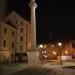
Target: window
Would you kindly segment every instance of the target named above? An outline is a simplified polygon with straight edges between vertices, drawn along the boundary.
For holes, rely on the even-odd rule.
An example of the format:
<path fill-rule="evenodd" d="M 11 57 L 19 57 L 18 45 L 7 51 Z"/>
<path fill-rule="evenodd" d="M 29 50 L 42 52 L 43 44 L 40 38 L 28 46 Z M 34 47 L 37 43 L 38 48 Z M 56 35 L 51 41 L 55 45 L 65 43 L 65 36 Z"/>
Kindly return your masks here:
<path fill-rule="evenodd" d="M 14 42 L 12 42 L 12 50 L 14 47 Z"/>
<path fill-rule="evenodd" d="M 16 19 L 16 23 L 17 25 L 17 21 Z"/>
<path fill-rule="evenodd" d="M 23 48 L 23 45 L 20 45 L 20 49 L 22 52 Z"/>
<path fill-rule="evenodd" d="M 12 32 L 12 36 L 14 36 L 15 32 L 13 30 Z"/>
<path fill-rule="evenodd" d="M 23 28 L 22 29 L 21 27 L 20 32 L 23 33 Z"/>
<path fill-rule="evenodd" d="M 20 41 L 23 41 L 23 37 L 20 37 Z"/>
<path fill-rule="evenodd" d="M 7 33 L 7 28 L 4 28 L 4 33 Z"/>
<path fill-rule="evenodd" d="M 21 21 L 21 25 L 23 25 L 23 21 Z"/>
<path fill-rule="evenodd" d="M 15 18 L 15 16 L 12 17 Z"/>
<path fill-rule="evenodd" d="M 6 47 L 6 40 L 3 40 L 3 47 Z"/>

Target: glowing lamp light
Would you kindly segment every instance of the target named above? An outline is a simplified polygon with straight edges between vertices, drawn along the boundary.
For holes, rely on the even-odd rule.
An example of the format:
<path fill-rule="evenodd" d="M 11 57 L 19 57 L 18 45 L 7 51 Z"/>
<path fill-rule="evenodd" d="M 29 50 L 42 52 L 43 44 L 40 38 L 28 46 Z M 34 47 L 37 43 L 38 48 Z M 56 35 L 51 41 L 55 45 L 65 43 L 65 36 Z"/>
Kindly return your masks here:
<path fill-rule="evenodd" d="M 55 55 L 56 55 L 56 52 L 55 51 L 51 52 Z"/>
<path fill-rule="evenodd" d="M 43 48 L 43 45 L 40 45 L 39 48 Z"/>
<path fill-rule="evenodd" d="M 68 51 L 65 51 L 65 54 L 68 54 Z"/>
<path fill-rule="evenodd" d="M 43 50 L 42 53 L 43 55 Z"/>
<path fill-rule="evenodd" d="M 46 53 L 46 51 L 43 52 Z"/>
<path fill-rule="evenodd" d="M 43 55 L 45 59 L 46 58 L 49 57 L 47 55 Z"/>
<path fill-rule="evenodd" d="M 59 42 L 58 45 L 59 46 L 61 46 L 63 44 Z"/>
<path fill-rule="evenodd" d="M 47 58 L 47 55 L 45 55 L 45 58 Z"/>
<path fill-rule="evenodd" d="M 53 48 L 54 46 L 55 45 L 50 46 Z"/>
<path fill-rule="evenodd" d="M 44 48 L 46 48 L 46 45 L 44 45 Z"/>

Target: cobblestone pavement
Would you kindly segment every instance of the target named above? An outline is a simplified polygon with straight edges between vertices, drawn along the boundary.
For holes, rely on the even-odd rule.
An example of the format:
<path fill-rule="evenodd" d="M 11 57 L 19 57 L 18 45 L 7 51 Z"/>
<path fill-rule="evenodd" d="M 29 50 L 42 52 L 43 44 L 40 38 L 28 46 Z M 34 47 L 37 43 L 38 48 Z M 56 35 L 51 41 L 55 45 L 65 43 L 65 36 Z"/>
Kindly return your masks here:
<path fill-rule="evenodd" d="M 45 68 L 35 67 L 29 67 L 21 71 L 11 74 L 12 75 L 55 75 L 56 72 L 54 70 Z"/>
<path fill-rule="evenodd" d="M 27 67 L 27 65 L 22 63 L 23 64 L 16 64 L 6 65 L 2 64 L 4 65 L 0 65 L 0 75 L 10 75 L 11 73 L 19 71 Z"/>
<path fill-rule="evenodd" d="M 72 63 L 68 62 L 70 63 L 65 63 L 62 65 L 53 64 L 49 63 L 44 64 L 40 66 L 32 66 L 25 64 L 21 63 L 23 64 L 17 64 L 9 66 L 11 65 L 0 65 L 0 75 L 75 75 L 75 63 Z M 68 67 L 67 68 L 67 66 L 68 66 Z M 72 67 L 69 67 L 70 66 Z M 62 67 L 63 67 L 63 68 L 62 69 Z"/>

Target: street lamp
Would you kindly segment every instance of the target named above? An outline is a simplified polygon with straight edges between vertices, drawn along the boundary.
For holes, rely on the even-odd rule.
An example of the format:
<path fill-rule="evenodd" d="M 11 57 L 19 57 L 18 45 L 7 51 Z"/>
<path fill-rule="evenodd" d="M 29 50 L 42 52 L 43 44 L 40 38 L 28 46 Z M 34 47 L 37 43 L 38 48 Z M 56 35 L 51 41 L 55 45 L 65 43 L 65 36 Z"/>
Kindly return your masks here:
<path fill-rule="evenodd" d="M 39 44 L 39 48 L 43 48 L 43 47 L 42 43 L 40 46 Z"/>
<path fill-rule="evenodd" d="M 60 64 L 62 65 L 63 64 L 62 61 L 62 43 L 60 42 L 59 41 L 58 45 L 60 48 Z"/>
<path fill-rule="evenodd" d="M 59 42 L 58 45 L 59 46 L 61 47 L 62 43 Z"/>

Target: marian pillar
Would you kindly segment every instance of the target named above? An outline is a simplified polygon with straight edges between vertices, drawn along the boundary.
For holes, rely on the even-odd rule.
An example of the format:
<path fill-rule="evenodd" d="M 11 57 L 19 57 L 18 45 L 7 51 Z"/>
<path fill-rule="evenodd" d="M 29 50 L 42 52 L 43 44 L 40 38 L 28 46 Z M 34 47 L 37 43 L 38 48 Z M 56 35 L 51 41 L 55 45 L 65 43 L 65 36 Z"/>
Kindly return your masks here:
<path fill-rule="evenodd" d="M 31 10 L 31 49 L 27 52 L 28 58 L 28 65 L 33 66 L 39 66 L 40 65 L 39 52 L 36 48 L 36 16 L 35 18 L 36 14 L 35 16 L 35 10 L 37 6 L 35 2 L 35 0 L 31 0 L 30 4 Z"/>
<path fill-rule="evenodd" d="M 36 0 L 31 0 L 30 2 L 31 14 L 31 47 L 32 49 L 36 49 L 36 17 L 35 10 L 37 6 L 36 2 L 34 1 Z"/>

